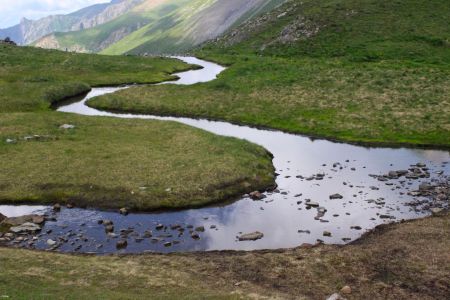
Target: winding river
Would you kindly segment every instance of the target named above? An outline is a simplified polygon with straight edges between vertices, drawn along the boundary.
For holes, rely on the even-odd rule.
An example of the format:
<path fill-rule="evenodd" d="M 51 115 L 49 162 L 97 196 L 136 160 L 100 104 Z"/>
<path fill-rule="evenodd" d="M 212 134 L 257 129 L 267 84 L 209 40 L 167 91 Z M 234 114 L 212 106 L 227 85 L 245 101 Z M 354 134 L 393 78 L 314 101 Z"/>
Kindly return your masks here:
<path fill-rule="evenodd" d="M 46 240 L 65 237 L 65 241 L 59 245 L 58 250 L 64 252 L 126 253 L 191 251 L 271 249 L 293 247 L 306 243 L 322 242 L 332 244 L 341 244 L 357 239 L 365 232 L 382 223 L 424 217 L 430 213 L 409 203 L 415 200 L 408 192 L 416 190 L 421 182 L 442 181 L 450 172 L 450 155 L 448 151 L 395 148 L 383 148 L 365 147 L 314 139 L 299 135 L 289 134 L 278 131 L 264 130 L 222 122 L 193 119 L 103 112 L 86 106 L 85 102 L 91 98 L 133 86 L 108 88 L 95 88 L 82 99 L 58 108 L 59 112 L 108 117 L 150 119 L 179 122 L 220 135 L 244 139 L 263 146 L 274 155 L 273 163 L 278 174 L 277 180 L 278 190 L 265 194 L 266 198 L 256 202 L 247 196 L 231 204 L 174 212 L 121 215 L 117 213 L 85 209 L 62 209 L 55 221 L 47 222 L 34 247 L 47 250 Z M 201 65 L 203 69 L 179 73 L 179 80 L 163 84 L 189 85 L 214 80 L 225 68 L 213 63 L 190 57 L 178 57 L 188 63 Z M 375 175 L 381 175 L 393 170 L 407 170 L 418 163 L 427 164 L 421 168 L 430 174 L 429 178 L 407 179 L 403 177 L 397 180 L 380 181 Z M 107 219 L 114 221 L 117 235 L 121 230 L 127 230 L 128 248 L 120 250 L 115 249 L 119 237 L 107 236 L 98 220 Z M 15 216 L 33 212 L 46 213 L 50 211 L 49 207 L 11 206 L 0 206 L 0 212 L 8 216 Z M 256 241 L 238 241 L 238 235 L 255 231 L 264 232 L 264 237 Z M 202 226 L 206 229 L 199 231 L 200 239 L 192 239 L 188 230 Z M 330 199 L 330 194 L 341 194 L 343 199 Z M 146 231 L 152 231 L 152 237 L 141 238 Z M 161 230 L 157 230 L 158 223 L 166 226 Z M 426 198 L 422 204 L 426 205 Z"/>

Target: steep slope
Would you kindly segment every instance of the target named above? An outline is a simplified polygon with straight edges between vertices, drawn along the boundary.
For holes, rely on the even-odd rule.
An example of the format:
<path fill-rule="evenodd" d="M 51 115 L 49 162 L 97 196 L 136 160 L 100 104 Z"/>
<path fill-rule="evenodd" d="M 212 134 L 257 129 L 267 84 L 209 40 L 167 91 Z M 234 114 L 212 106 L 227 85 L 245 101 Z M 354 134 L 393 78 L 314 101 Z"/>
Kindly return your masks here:
<path fill-rule="evenodd" d="M 251 17 L 271 9 L 286 0 L 146 0 L 122 16 L 107 23 L 88 29 L 75 32 L 63 33 L 56 33 L 45 37 L 37 42 L 36 46 L 47 48 L 65 49 L 83 52 L 101 52 L 107 54 L 142 53 L 172 53 L 187 50 L 209 39 L 216 37 L 237 24 L 241 23 Z"/>
<path fill-rule="evenodd" d="M 397 58 L 423 60 L 445 59 L 450 60 L 450 28 L 449 24 L 450 8 L 446 0 L 421 1 L 413 0 L 385 1 L 361 0 L 313 1 L 312 0 L 289 0 L 286 4 L 262 16 L 252 19 L 205 46 L 204 49 L 225 53 L 249 53 L 261 55 L 274 55 L 286 57 L 348 57 L 355 60 L 372 61 Z"/>
<path fill-rule="evenodd" d="M 266 127 L 344 141 L 373 143 L 422 145 L 450 148 L 450 25 L 450 7 L 447 0 L 292 0 L 268 13 L 250 20 L 232 30 L 224 36 L 194 51 L 198 55 L 230 66 L 218 79 L 211 83 L 186 87 L 161 86 L 156 89 L 141 87 L 92 100 L 88 105 L 105 110 L 161 115 L 171 115 L 223 120 L 241 124 Z"/>
<path fill-rule="evenodd" d="M 131 53 L 135 54 L 144 53 L 170 53 L 186 51 L 197 45 L 222 34 L 231 27 L 235 26 L 256 15 L 271 9 L 275 6 L 284 2 L 284 0 L 218 0 L 200 1 L 192 0 L 185 2 L 190 6 L 173 11 L 157 21 L 150 24 L 128 36 L 121 41 L 104 50 L 103 53 L 108 54 L 112 54 Z"/>
<path fill-rule="evenodd" d="M 5 29 L 0 29 L 0 38 L 10 37 L 16 42 L 21 45 L 30 44 L 47 35 L 54 32 L 64 32 L 81 30 L 97 26 L 104 23 L 112 20 L 127 12 L 144 0 L 113 0 L 109 3 L 99 4 L 87 7 L 73 13 L 66 15 L 58 15 L 50 16 L 34 21 L 23 18 L 19 24 Z"/>

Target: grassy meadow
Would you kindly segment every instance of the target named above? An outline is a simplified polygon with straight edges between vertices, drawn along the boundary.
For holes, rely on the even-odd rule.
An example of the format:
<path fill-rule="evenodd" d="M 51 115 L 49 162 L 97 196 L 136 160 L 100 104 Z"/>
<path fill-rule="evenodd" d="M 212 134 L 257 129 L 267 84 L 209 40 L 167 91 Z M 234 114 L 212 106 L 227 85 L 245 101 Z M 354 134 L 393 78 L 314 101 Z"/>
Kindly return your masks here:
<path fill-rule="evenodd" d="M 291 0 L 271 13 L 237 28 L 227 35 L 195 51 L 197 55 L 231 66 L 216 81 L 187 87 L 175 86 L 140 87 L 93 99 L 89 102 L 90 106 L 108 110 L 186 116 L 218 119 L 351 142 L 360 142 L 376 144 L 429 146 L 450 148 L 450 28 L 447 22 L 450 15 L 450 8 L 444 0 L 422 1 L 379 1 L 371 0 L 301 1 Z"/>
<path fill-rule="evenodd" d="M 231 199 L 248 192 L 273 185 L 274 177 L 270 154 L 261 147 L 237 139 L 221 137 L 177 123 L 145 120 L 121 120 L 110 118 L 80 116 L 56 112 L 50 109 L 52 103 L 88 90 L 93 86 L 113 85 L 136 82 L 141 83 L 157 82 L 173 78 L 171 73 L 192 68 L 178 60 L 159 58 L 114 57 L 68 53 L 30 48 L 0 45 L 0 198 L 0 203 L 7 204 L 31 203 L 48 204 L 58 202 L 100 208 L 114 208 L 127 207 L 137 210 L 169 209 L 199 206 Z M 74 129 L 59 129 L 62 124 L 76 125 Z"/>

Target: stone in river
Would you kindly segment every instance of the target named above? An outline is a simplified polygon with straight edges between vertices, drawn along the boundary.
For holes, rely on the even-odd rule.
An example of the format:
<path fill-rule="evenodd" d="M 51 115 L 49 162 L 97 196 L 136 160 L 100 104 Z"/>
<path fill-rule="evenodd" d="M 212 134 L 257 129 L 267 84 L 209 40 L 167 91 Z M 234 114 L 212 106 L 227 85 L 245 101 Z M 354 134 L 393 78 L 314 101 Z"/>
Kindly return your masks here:
<path fill-rule="evenodd" d="M 199 240 L 200 238 L 199 234 L 195 232 L 194 231 L 191 235 L 191 237 L 195 240 Z"/>
<path fill-rule="evenodd" d="M 13 227 L 10 228 L 10 231 L 17 234 L 28 233 L 34 233 L 41 230 L 41 228 L 39 225 L 32 223 L 25 223 L 21 225 Z"/>
<path fill-rule="evenodd" d="M 352 226 L 349 228 L 356 230 L 360 230 L 363 228 L 359 226 Z"/>
<path fill-rule="evenodd" d="M 167 247 L 171 247 L 172 246 L 172 242 L 167 242 L 163 244 L 165 245 L 163 246 Z"/>
<path fill-rule="evenodd" d="M 106 233 L 110 233 L 114 232 L 114 225 L 108 225 L 106 226 L 105 227 L 105 231 Z"/>
<path fill-rule="evenodd" d="M 37 221 L 38 215 L 25 215 L 23 216 L 7 218 L 3 220 L 2 225 L 11 226 L 17 226 L 21 225 L 25 223 L 34 223 L 33 220 L 35 217 Z"/>
<path fill-rule="evenodd" d="M 307 201 L 305 204 L 306 206 L 311 207 L 319 207 L 319 203 L 311 201 Z"/>
<path fill-rule="evenodd" d="M 332 200 L 339 199 L 343 199 L 343 196 L 339 194 L 334 194 L 332 195 L 331 195 L 328 197 Z"/>
<path fill-rule="evenodd" d="M 431 185 L 427 183 L 423 182 L 425 183 L 421 183 L 419 186 L 419 190 L 422 191 L 427 191 L 431 189 Z"/>
<path fill-rule="evenodd" d="M 121 208 L 119 211 L 120 214 L 123 215 L 128 215 L 128 213 L 129 213 L 127 208 Z"/>
<path fill-rule="evenodd" d="M 332 236 L 331 232 L 327 231 L 324 231 L 323 234 L 323 236 L 330 237 Z"/>
<path fill-rule="evenodd" d="M 36 224 L 41 225 L 44 223 L 45 223 L 45 219 L 44 216 L 36 215 L 32 217 L 32 223 Z"/>
<path fill-rule="evenodd" d="M 195 230 L 195 231 L 200 232 L 204 232 L 205 231 L 205 227 L 203 226 L 198 226 L 200 227 L 196 227 Z"/>
<path fill-rule="evenodd" d="M 127 247 L 128 246 L 128 242 L 125 240 L 119 240 L 116 244 L 116 248 L 119 249 L 123 249 Z"/>
<path fill-rule="evenodd" d="M 265 198 L 266 196 L 260 192 L 259 191 L 255 191 L 249 194 L 251 199 L 256 200 L 261 200 Z"/>
<path fill-rule="evenodd" d="M 61 210 L 61 205 L 57 203 L 53 205 L 53 210 L 58 212 L 59 211 Z"/>
<path fill-rule="evenodd" d="M 264 236 L 264 234 L 258 231 L 256 231 L 256 232 L 244 234 L 238 237 L 239 241 L 255 241 L 263 238 Z"/>
<path fill-rule="evenodd" d="M 48 246 L 54 246 L 58 243 L 57 242 L 51 239 L 48 239 L 46 243 L 47 243 Z"/>

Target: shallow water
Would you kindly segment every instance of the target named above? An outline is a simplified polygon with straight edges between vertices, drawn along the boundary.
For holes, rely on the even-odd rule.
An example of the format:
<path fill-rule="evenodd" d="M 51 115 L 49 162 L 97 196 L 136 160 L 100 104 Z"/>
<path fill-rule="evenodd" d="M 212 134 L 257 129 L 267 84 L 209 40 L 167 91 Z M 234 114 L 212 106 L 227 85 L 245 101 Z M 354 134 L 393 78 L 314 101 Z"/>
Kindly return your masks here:
<path fill-rule="evenodd" d="M 106 253 L 116 252 L 116 238 L 108 238 L 98 220 L 107 219 L 114 221 L 116 234 L 120 234 L 120 230 L 132 227 L 133 233 L 127 235 L 128 247 L 120 252 L 135 253 L 149 251 L 160 252 L 218 250 L 232 249 L 237 250 L 270 249 L 293 247 L 306 243 L 316 243 L 318 239 L 328 243 L 340 244 L 358 238 L 366 231 L 382 223 L 427 216 L 428 212 L 406 205 L 414 198 L 405 194 L 417 188 L 421 181 L 439 180 L 450 173 L 450 155 L 448 151 L 412 149 L 372 148 L 312 139 L 304 136 L 234 125 L 224 122 L 143 115 L 121 114 L 103 112 L 86 106 L 85 101 L 93 97 L 114 92 L 127 87 L 113 88 L 95 88 L 82 100 L 57 108 L 61 112 L 125 118 L 154 119 L 179 122 L 221 135 L 244 139 L 263 146 L 275 156 L 273 162 L 278 175 L 277 180 L 279 191 L 266 194 L 267 198 L 257 202 L 245 197 L 229 205 L 176 212 L 122 215 L 112 212 L 78 209 L 64 209 L 55 215 L 58 221 L 46 223 L 36 248 L 47 249 L 47 238 L 57 239 L 63 235 L 67 241 L 57 248 L 61 251 L 72 251 Z M 191 84 L 213 80 L 224 68 L 213 63 L 183 56 L 185 62 L 202 65 L 205 69 L 179 73 L 180 80 L 164 84 Z M 383 182 L 368 175 L 372 174 L 381 175 L 393 170 L 407 169 L 418 162 L 427 164 L 431 177 L 417 180 L 402 179 Z M 263 232 L 265 237 L 257 241 L 239 242 L 236 238 L 240 233 Z M 308 198 L 327 210 L 323 216 L 316 218 L 318 212 L 316 208 L 307 209 L 305 203 Z M 205 226 L 205 232 L 199 232 L 200 240 L 191 239 L 188 226 Z M 11 207 L 0 206 L 0 213 L 7 215 L 12 213 Z M 148 230 L 152 230 L 154 241 L 150 238 L 138 239 Z M 329 196 L 336 193 L 342 194 L 343 199 L 330 201 Z M 307 178 L 318 173 L 325 174 L 322 180 Z M 169 227 L 159 231 L 155 229 L 158 223 Z M 169 228 L 175 224 L 181 225 L 185 231 Z M 177 244 L 166 247 L 163 243 L 175 241 Z M 329 231 L 332 237 L 324 237 L 323 231 Z M 353 226 L 360 226 L 361 230 L 352 229 Z"/>

